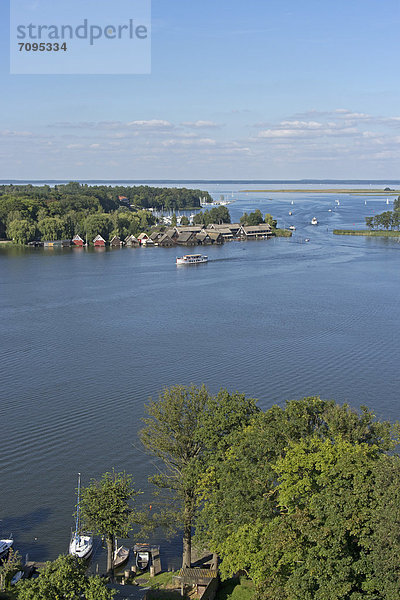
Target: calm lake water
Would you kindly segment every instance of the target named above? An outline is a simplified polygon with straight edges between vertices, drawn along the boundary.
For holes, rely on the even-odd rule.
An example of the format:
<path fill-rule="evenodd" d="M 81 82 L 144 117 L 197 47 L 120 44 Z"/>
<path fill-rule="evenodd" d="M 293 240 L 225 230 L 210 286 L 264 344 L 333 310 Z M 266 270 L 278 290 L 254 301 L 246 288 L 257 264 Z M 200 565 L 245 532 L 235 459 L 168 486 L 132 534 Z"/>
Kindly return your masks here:
<path fill-rule="evenodd" d="M 147 248 L 98 251 L 81 249 L 48 250 L 0 249 L 1 404 L 0 411 L 1 534 L 13 533 L 18 550 L 36 560 L 53 559 L 67 548 L 73 517 L 77 471 L 83 473 L 83 484 L 112 468 L 132 473 L 137 487 L 145 491 L 140 502 L 151 502 L 147 479 L 153 465 L 141 449 L 137 436 L 146 400 L 170 384 L 206 384 L 213 393 L 223 386 L 258 398 L 262 408 L 291 399 L 316 394 L 358 407 L 363 403 L 373 408 L 378 416 L 396 420 L 399 415 L 399 352 L 400 244 L 394 239 L 332 236 L 333 227 L 363 227 L 364 217 L 388 209 L 384 199 L 341 195 L 338 207 L 332 194 L 248 194 L 239 192 L 245 186 L 206 185 L 216 199 L 222 194 L 237 201 L 229 206 L 233 221 L 256 208 L 272 213 L 281 226 L 293 223 L 297 229 L 293 238 L 227 244 L 208 248 L 209 264 L 179 268 L 174 264 L 178 249 Z M 162 544 L 165 568 L 178 563 L 179 541 Z M 320 223 L 315 228 L 309 222 L 314 215 Z"/>

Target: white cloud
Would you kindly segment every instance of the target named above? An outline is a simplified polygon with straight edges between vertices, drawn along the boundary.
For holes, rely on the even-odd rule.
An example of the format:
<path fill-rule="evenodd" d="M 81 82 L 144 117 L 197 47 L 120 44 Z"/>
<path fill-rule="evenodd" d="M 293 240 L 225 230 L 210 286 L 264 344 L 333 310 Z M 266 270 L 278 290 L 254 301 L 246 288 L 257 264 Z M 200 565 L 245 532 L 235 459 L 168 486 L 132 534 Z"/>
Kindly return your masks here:
<path fill-rule="evenodd" d="M 190 128 L 198 129 L 209 128 L 220 128 L 222 125 L 212 121 L 202 120 L 196 120 L 198 121 L 188 122 L 184 122 L 183 121 L 182 126 Z"/>

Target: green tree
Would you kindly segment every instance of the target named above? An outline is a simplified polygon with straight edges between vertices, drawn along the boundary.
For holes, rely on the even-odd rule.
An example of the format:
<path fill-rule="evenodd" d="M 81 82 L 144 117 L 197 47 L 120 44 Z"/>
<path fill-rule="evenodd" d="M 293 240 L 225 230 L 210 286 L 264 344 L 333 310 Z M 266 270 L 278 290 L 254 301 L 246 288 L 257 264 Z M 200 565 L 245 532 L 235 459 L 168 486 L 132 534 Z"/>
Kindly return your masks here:
<path fill-rule="evenodd" d="M 374 228 L 373 227 L 374 222 L 374 218 L 371 216 L 367 217 L 365 217 L 366 226 L 370 229 Z"/>
<path fill-rule="evenodd" d="M 44 219 L 38 222 L 37 226 L 41 235 L 41 240 L 62 240 L 65 236 L 65 224 L 60 217 L 45 217 Z"/>
<path fill-rule="evenodd" d="M 370 585 L 371 590 L 376 590 L 376 597 L 388 600 L 399 600 L 400 576 L 398 565 L 398 558 L 400 554 L 400 539 L 398 533 L 400 529 L 400 459 L 398 455 L 384 456 L 375 467 L 372 473 L 374 484 L 374 496 L 371 533 L 370 539 L 369 556 L 374 577 Z"/>
<path fill-rule="evenodd" d="M 222 568 L 224 575 L 237 571 L 238 557 L 248 556 L 247 563 L 243 562 L 241 568 L 246 569 L 254 581 L 261 581 L 265 576 L 265 548 L 269 550 L 270 538 L 276 538 L 284 546 L 289 544 L 287 537 L 283 533 L 286 527 L 289 535 L 293 528 L 289 522 L 277 517 L 281 511 L 278 495 L 276 463 L 285 457 L 289 446 L 315 437 L 330 444 L 340 438 L 349 445 L 360 444 L 378 448 L 381 453 L 394 447 L 397 440 L 397 428 L 388 423 L 376 421 L 373 414 L 364 407 L 360 414 L 345 405 L 339 406 L 333 401 L 324 401 L 317 397 L 287 402 L 285 409 L 275 406 L 265 412 L 255 414 L 244 429 L 232 433 L 229 438 L 229 446 L 219 459 L 209 466 L 200 479 L 203 503 L 197 520 L 196 535 L 201 541 L 207 540 L 208 547 L 222 558 Z M 246 537 L 253 540 L 253 546 L 249 547 Z M 271 555 L 277 557 L 279 553 L 277 548 Z M 296 556 L 297 551 L 295 546 L 293 551 Z"/>
<path fill-rule="evenodd" d="M 128 532 L 132 529 L 133 511 L 131 502 L 138 493 L 133 489 L 131 476 L 123 472 L 117 473 L 113 471 L 112 473 L 106 472 L 100 480 L 92 479 L 90 485 L 82 489 L 80 505 L 82 521 L 86 529 L 105 537 L 107 546 L 107 574 L 113 579 L 115 542 L 115 537 L 128 537 Z"/>
<path fill-rule="evenodd" d="M 202 444 L 196 435 L 200 416 L 207 405 L 209 394 L 204 385 L 200 388 L 194 387 L 174 386 L 163 390 L 159 397 L 158 401 L 151 400 L 146 406 L 148 418 L 143 419 L 145 426 L 140 433 L 140 438 L 146 449 L 160 460 L 164 470 L 149 478 L 152 483 L 159 488 L 169 490 L 172 494 L 172 501 L 169 510 L 163 510 L 158 519 L 168 520 L 183 528 L 183 552 L 182 567 L 191 567 L 191 545 L 192 529 L 196 508 L 196 483 L 194 475 L 201 454 Z"/>
<path fill-rule="evenodd" d="M 35 239 L 36 231 L 36 227 L 34 223 L 26 219 L 21 219 L 19 220 L 14 220 L 9 223 L 7 227 L 7 237 L 17 243 L 22 245 L 27 243 Z"/>
<path fill-rule="evenodd" d="M 274 229 L 277 227 L 277 220 L 273 219 L 272 215 L 268 213 L 265 215 L 264 222 L 268 224 Z"/>
<path fill-rule="evenodd" d="M 174 212 L 171 219 L 171 226 L 174 227 L 177 225 L 177 216 L 175 212 Z"/>
<path fill-rule="evenodd" d="M 88 578 L 85 575 L 87 567 L 84 561 L 69 555 L 62 555 L 52 562 L 47 562 L 45 566 L 41 571 L 39 577 L 35 579 L 24 580 L 18 583 L 16 587 L 17 600 L 111 600 L 116 592 L 107 588 L 104 580 L 97 576 L 93 576 Z"/>
<path fill-rule="evenodd" d="M 11 548 L 10 549 L 7 557 L 2 559 L 0 563 L 0 592 L 4 591 L 9 583 L 11 579 L 18 571 L 21 564 L 21 557 L 19 553 Z"/>
<path fill-rule="evenodd" d="M 200 475 L 208 462 L 213 460 L 218 444 L 223 444 L 227 437 L 233 430 L 243 427 L 252 414 L 257 410 L 254 400 L 245 398 L 242 394 L 229 394 L 226 390 L 222 390 L 215 396 L 210 395 L 205 386 L 199 387 L 174 386 L 163 390 L 157 401 L 150 401 L 146 408 L 149 417 L 144 420 L 145 426 L 140 433 L 141 440 L 148 451 L 160 460 L 159 473 L 149 478 L 159 489 L 169 490 L 169 509 L 161 510 L 155 519 L 155 523 L 183 529 L 183 548 L 182 567 L 191 567 L 192 530 L 199 505 L 199 493 L 198 484 Z"/>
<path fill-rule="evenodd" d="M 181 218 L 180 225 L 184 226 L 188 226 L 190 222 L 189 221 L 188 217 L 184 215 Z"/>
<path fill-rule="evenodd" d="M 256 210 L 248 215 L 248 219 L 247 224 L 250 226 L 255 226 L 264 223 L 263 215 L 259 209 L 256 209 Z"/>
<path fill-rule="evenodd" d="M 113 226 L 112 221 L 109 215 L 104 213 L 90 214 L 86 219 L 86 230 L 87 236 L 89 243 L 98 235 L 100 235 L 107 241 L 111 230 Z"/>

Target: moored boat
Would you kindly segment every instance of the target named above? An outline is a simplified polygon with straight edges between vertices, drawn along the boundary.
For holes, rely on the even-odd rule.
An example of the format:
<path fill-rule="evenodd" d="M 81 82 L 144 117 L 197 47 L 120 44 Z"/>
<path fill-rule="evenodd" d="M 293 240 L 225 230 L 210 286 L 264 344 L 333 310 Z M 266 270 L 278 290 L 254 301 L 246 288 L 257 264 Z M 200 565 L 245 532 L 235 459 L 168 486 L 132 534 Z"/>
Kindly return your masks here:
<path fill-rule="evenodd" d="M 123 546 L 120 546 L 115 549 L 114 556 L 114 568 L 117 568 L 121 566 L 126 563 L 129 557 L 130 553 L 130 549 Z"/>
<path fill-rule="evenodd" d="M 72 536 L 69 546 L 69 553 L 80 558 L 89 558 L 93 550 L 93 538 L 91 534 L 87 533 L 81 533 L 80 526 L 80 472 L 78 475 L 77 506 L 76 523 L 75 531 Z"/>
<path fill-rule="evenodd" d="M 150 552 L 146 551 L 140 551 L 136 553 L 136 564 L 137 568 L 141 570 L 145 570 L 148 567 L 150 559 Z"/>
<path fill-rule="evenodd" d="M 8 553 L 13 544 L 14 541 L 12 535 L 7 539 L 0 539 L 0 559 L 5 557 Z"/>
<path fill-rule="evenodd" d="M 318 225 L 318 219 L 317 221 L 316 217 L 313 217 L 311 221 L 311 224 L 314 225 Z"/>
<path fill-rule="evenodd" d="M 297 228 L 293 225 L 289 226 L 289 229 L 293 231 L 297 230 L 295 229 Z"/>
<path fill-rule="evenodd" d="M 179 265 L 199 264 L 208 262 L 208 257 L 204 255 L 198 254 L 195 254 L 191 255 L 185 255 L 182 257 L 177 257 L 176 260 L 176 264 Z"/>

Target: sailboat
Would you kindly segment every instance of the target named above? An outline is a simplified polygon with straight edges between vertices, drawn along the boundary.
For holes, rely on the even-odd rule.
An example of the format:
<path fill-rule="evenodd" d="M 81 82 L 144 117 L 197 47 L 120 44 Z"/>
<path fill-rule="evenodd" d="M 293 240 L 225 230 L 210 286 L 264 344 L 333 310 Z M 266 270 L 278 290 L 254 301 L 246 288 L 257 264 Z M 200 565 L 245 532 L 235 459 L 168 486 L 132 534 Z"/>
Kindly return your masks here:
<path fill-rule="evenodd" d="M 11 534 L 9 538 L 5 539 L 0 539 L 0 559 L 6 557 L 8 553 L 14 542 L 12 534 Z"/>
<path fill-rule="evenodd" d="M 69 547 L 69 553 L 80 558 L 88 558 L 91 554 L 93 550 L 93 537 L 89 534 L 81 534 L 80 527 L 80 491 L 81 475 L 82 474 L 78 473 L 78 482 L 77 503 L 76 524 L 75 531 L 72 535 Z"/>

